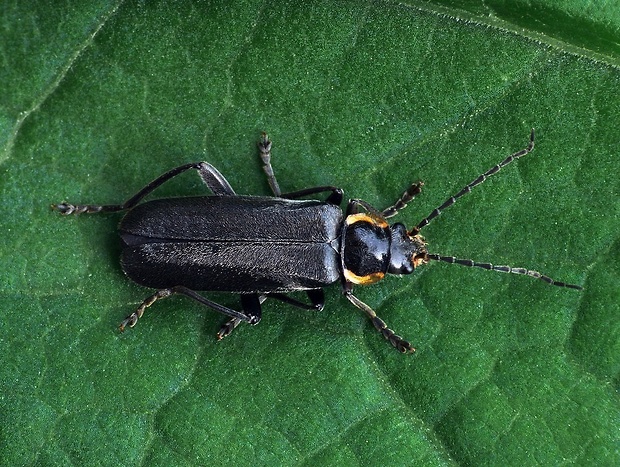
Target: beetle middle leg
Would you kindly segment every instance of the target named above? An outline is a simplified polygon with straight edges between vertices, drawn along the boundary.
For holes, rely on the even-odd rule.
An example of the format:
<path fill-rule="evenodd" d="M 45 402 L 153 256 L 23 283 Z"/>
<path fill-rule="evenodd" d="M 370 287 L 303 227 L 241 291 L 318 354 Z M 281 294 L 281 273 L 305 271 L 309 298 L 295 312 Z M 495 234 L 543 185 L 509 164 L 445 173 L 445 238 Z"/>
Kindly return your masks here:
<path fill-rule="evenodd" d="M 313 289 L 306 292 L 312 304 L 307 304 L 290 297 L 283 293 L 273 293 L 265 294 L 265 298 L 273 298 L 288 304 L 302 309 L 311 310 L 322 311 L 325 304 L 324 293 L 322 289 Z"/>
<path fill-rule="evenodd" d="M 275 196 L 290 199 L 294 199 L 314 194 L 327 192 L 331 193 L 326 200 L 327 203 L 337 205 L 341 204 L 344 194 L 342 189 L 332 186 L 319 186 L 293 192 L 286 193 L 282 193 L 276 178 L 271 162 L 271 149 L 272 143 L 267 134 L 263 132 L 259 141 L 258 146 L 261 158 L 264 164 L 263 169 L 267 177 L 268 183 L 274 195 Z"/>
<path fill-rule="evenodd" d="M 196 162 L 183 165 L 170 170 L 151 182 L 124 203 L 116 205 L 75 205 L 68 203 L 53 204 L 52 209 L 58 210 L 61 214 L 66 215 L 88 213 L 88 214 L 102 212 L 116 212 L 130 209 L 137 205 L 141 200 L 167 181 L 184 172 L 192 169 L 197 170 L 202 180 L 215 195 L 222 196 L 234 196 L 235 192 L 221 173 L 214 167 L 210 164 L 205 162 Z"/>
<path fill-rule="evenodd" d="M 259 307 L 268 298 L 273 298 L 302 309 L 311 310 L 322 311 L 325 304 L 324 289 L 313 289 L 306 292 L 312 304 L 307 304 L 281 293 L 277 293 L 263 294 L 259 296 Z M 216 335 L 219 341 L 220 340 L 230 335 L 242 322 L 240 319 L 234 317 L 224 323 Z M 245 307 L 244 305 L 244 311 L 249 314 Z"/>
<path fill-rule="evenodd" d="M 156 293 L 145 299 L 136 311 L 123 320 L 119 326 L 120 332 L 124 331 L 127 326 L 134 327 L 139 319 L 143 316 L 145 310 L 158 300 L 169 297 L 175 294 L 181 294 L 193 299 L 204 305 L 221 313 L 239 320 L 247 322 L 251 324 L 257 324 L 260 320 L 260 306 L 258 314 L 253 314 L 243 313 L 223 306 L 206 298 L 192 290 L 182 286 L 173 287 L 159 290 Z"/>

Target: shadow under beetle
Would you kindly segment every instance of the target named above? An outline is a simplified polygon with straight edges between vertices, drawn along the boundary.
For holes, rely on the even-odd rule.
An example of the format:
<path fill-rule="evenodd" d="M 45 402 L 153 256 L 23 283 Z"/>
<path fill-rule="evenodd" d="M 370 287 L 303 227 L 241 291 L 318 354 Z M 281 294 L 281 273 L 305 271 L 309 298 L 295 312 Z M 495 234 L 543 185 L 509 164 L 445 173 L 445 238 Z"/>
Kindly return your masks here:
<path fill-rule="evenodd" d="M 264 132 L 258 145 L 269 184 L 275 197 L 238 196 L 217 169 L 205 162 L 191 163 L 172 169 L 150 183 L 121 205 L 75 205 L 63 203 L 51 207 L 65 215 L 87 213 L 129 211 L 118 225 L 122 242 L 122 269 L 129 278 L 140 285 L 158 289 L 120 324 L 120 330 L 134 326 L 146 309 L 158 300 L 176 294 L 186 295 L 202 304 L 230 317 L 217 334 L 219 339 L 229 335 L 242 321 L 256 325 L 261 319 L 261 304 L 268 298 L 274 298 L 303 309 L 323 310 L 324 304 L 323 288 L 340 280 L 345 298 L 369 316 L 375 328 L 400 352 L 414 352 L 411 344 L 391 330 L 372 308 L 352 294 L 353 286 L 373 284 L 388 274 L 411 274 L 415 268 L 432 260 L 533 277 L 553 285 L 581 290 L 580 286 L 556 281 L 535 271 L 428 253 L 426 242 L 419 232 L 444 210 L 502 168 L 534 149 L 534 132 L 532 128 L 528 147 L 506 158 L 470 183 L 409 230 L 401 222 L 389 225 L 386 219 L 395 215 L 421 192 L 422 182 L 412 184 L 393 205 L 380 211 L 360 199 L 349 200 L 345 214 L 340 208 L 344 191 L 334 186 L 322 186 L 282 194 L 270 163 L 271 142 Z M 158 199 L 139 204 L 142 199 L 168 180 L 190 169 L 196 169 L 204 182 L 214 196 Z M 240 295 L 242 311 L 237 311 L 214 302 L 198 294 L 196 290 L 233 292 Z M 285 294 L 296 291 L 306 291 L 310 303 L 304 303 Z M 298 199 L 316 193 L 329 193 L 325 201 Z"/>

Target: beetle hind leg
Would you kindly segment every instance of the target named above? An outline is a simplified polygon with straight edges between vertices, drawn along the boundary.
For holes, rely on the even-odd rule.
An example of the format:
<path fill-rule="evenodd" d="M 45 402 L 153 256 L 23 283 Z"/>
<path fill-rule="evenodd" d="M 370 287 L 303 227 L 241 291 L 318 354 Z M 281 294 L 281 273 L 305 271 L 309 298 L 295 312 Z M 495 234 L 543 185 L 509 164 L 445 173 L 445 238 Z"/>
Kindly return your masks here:
<path fill-rule="evenodd" d="M 142 199 L 164 183 L 180 174 L 189 170 L 197 170 L 202 181 L 215 195 L 222 196 L 234 196 L 235 192 L 225 178 L 215 167 L 205 162 L 194 162 L 177 167 L 170 170 L 151 182 L 124 203 L 115 205 L 87 205 L 66 203 L 52 204 L 51 208 L 58 211 L 63 215 L 77 215 L 85 213 L 90 214 L 102 212 L 117 212 L 130 209 L 137 205 Z"/>
<path fill-rule="evenodd" d="M 119 326 L 119 330 L 123 333 L 127 326 L 134 327 L 137 323 L 138 319 L 142 317 L 146 308 L 150 307 L 154 302 L 160 299 L 169 297 L 173 292 L 169 289 L 164 289 L 156 291 L 156 293 L 144 300 L 135 312 L 128 316 L 123 320 Z"/>
<path fill-rule="evenodd" d="M 365 312 L 371 320 L 374 326 L 396 349 L 402 353 L 411 353 L 415 352 L 415 348 L 407 341 L 390 329 L 383 320 L 376 315 L 375 311 L 352 294 L 351 290 L 345 290 L 345 295 L 348 300 L 359 309 Z"/>
<path fill-rule="evenodd" d="M 123 332 L 127 326 L 134 327 L 139 319 L 143 316 L 145 310 L 156 302 L 157 300 L 169 297 L 175 294 L 181 294 L 193 299 L 206 306 L 235 319 L 255 324 L 260 320 L 260 311 L 258 316 L 245 314 L 223 306 L 206 298 L 192 290 L 182 286 L 173 287 L 159 290 L 154 294 L 145 299 L 135 312 L 124 319 L 119 326 L 120 331 Z"/>

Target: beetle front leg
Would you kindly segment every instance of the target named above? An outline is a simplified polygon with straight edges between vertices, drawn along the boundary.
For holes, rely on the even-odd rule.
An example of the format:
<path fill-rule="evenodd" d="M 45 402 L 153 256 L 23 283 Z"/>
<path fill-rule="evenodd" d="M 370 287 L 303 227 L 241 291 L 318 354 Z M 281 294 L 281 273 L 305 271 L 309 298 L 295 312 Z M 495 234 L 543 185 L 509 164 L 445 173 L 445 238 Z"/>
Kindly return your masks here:
<path fill-rule="evenodd" d="M 183 286 L 176 286 L 174 287 L 160 290 L 143 301 L 136 311 L 123 320 L 119 326 L 120 331 L 123 332 L 127 326 L 134 327 L 139 319 L 143 316 L 145 310 L 158 300 L 169 297 L 176 293 L 184 295 L 197 301 L 202 304 L 219 312 L 239 320 L 255 324 L 260 320 L 260 315 L 257 321 L 255 316 L 251 316 L 231 309 L 209 300 L 190 289 Z"/>
<path fill-rule="evenodd" d="M 125 203 L 117 205 L 85 205 L 65 203 L 55 204 L 51 205 L 52 209 L 59 211 L 61 214 L 66 215 L 87 213 L 88 214 L 102 212 L 116 212 L 130 209 L 135 206 L 145 197 L 157 188 L 167 181 L 184 172 L 192 169 L 197 170 L 202 180 L 215 195 L 222 196 L 234 196 L 235 192 L 221 173 L 214 167 L 210 164 L 205 162 L 196 162 L 177 167 L 165 173 L 150 183 L 129 199 Z"/>
<path fill-rule="evenodd" d="M 348 300 L 359 309 L 363 311 L 368 315 L 376 329 L 398 350 L 403 353 L 410 353 L 415 352 L 415 348 L 407 341 L 400 336 L 396 335 L 392 329 L 388 328 L 386 324 L 382 319 L 378 317 L 373 309 L 353 295 L 350 287 L 345 287 L 344 292 L 345 295 Z"/>

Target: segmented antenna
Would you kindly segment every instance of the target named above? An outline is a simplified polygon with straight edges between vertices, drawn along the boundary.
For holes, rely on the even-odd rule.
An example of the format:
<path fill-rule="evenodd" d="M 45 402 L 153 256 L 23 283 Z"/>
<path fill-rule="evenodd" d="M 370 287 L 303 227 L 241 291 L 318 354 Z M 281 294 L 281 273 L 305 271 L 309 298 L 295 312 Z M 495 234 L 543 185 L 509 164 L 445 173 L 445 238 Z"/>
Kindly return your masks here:
<path fill-rule="evenodd" d="M 490 263 L 475 262 L 475 261 L 468 259 L 461 259 L 450 256 L 443 256 L 435 254 L 428 254 L 426 258 L 433 260 L 459 264 L 465 266 L 472 267 L 476 267 L 489 270 L 507 273 L 511 273 L 530 276 L 534 278 L 539 279 L 552 285 L 580 290 L 584 289 L 581 286 L 557 281 L 536 271 L 530 270 L 524 268 L 507 266 L 505 265 L 494 265 Z"/>
<path fill-rule="evenodd" d="M 416 182 L 409 187 L 393 205 L 389 207 L 384 209 L 381 214 L 385 219 L 395 216 L 401 210 L 407 207 L 408 203 L 412 201 L 422 190 L 423 182 Z"/>
<path fill-rule="evenodd" d="M 489 177 L 497 173 L 502 168 L 506 166 L 515 160 L 533 151 L 535 135 L 533 127 L 530 136 L 530 141 L 527 147 L 509 156 L 504 160 L 481 175 L 462 189 L 461 191 L 447 199 L 442 205 L 435 209 L 425 218 L 416 225 L 409 233 L 409 235 L 414 235 L 418 234 L 420 230 L 431 222 L 436 217 L 440 215 L 442 211 L 454 204 L 458 199 L 471 192 L 473 188 L 482 183 Z"/>

